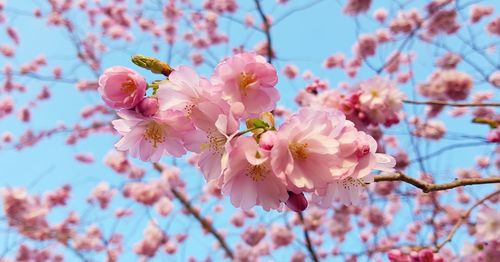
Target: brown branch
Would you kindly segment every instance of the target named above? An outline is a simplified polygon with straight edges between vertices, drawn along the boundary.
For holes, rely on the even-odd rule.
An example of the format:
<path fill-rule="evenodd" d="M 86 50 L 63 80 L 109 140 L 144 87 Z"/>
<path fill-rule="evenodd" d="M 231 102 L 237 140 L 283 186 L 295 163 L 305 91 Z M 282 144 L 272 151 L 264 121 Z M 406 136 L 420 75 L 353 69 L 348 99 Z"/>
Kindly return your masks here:
<path fill-rule="evenodd" d="M 221 247 L 222 247 L 229 258 L 234 259 L 233 253 L 231 249 L 225 241 L 223 237 L 212 225 L 209 221 L 202 217 L 198 210 L 193 207 L 190 202 L 182 193 L 178 191 L 171 187 L 171 192 L 173 193 L 174 197 L 178 199 L 186 210 L 200 223 L 202 227 L 216 238 Z M 152 164 L 156 170 L 161 173 L 163 171 L 163 167 L 157 163 Z"/>
<path fill-rule="evenodd" d="M 434 251 L 437 252 L 446 244 L 451 241 L 454 235 L 463 223 L 465 223 L 473 210 L 473 209 L 482 204 L 489 199 L 500 193 L 500 190 L 497 190 L 492 193 L 479 200 L 479 201 L 468 209 L 460 218 L 454 226 L 444 241 L 438 245 L 436 247 Z"/>
<path fill-rule="evenodd" d="M 270 31 L 271 25 L 264 12 L 260 3 L 260 0 L 254 0 L 257 8 L 257 10 L 263 21 L 264 25 L 264 32 L 266 36 L 267 42 L 267 62 L 272 63 L 273 54 L 272 47 L 272 42 L 271 35 Z"/>
<path fill-rule="evenodd" d="M 443 101 L 419 101 L 407 100 L 403 100 L 403 102 L 408 104 L 427 105 L 439 105 L 443 106 L 464 107 L 499 107 L 500 103 L 494 103 L 496 102 L 488 103 L 458 103 Z"/>
<path fill-rule="evenodd" d="M 438 184 L 428 183 L 400 173 L 393 173 L 395 174 L 383 175 L 379 175 L 374 177 L 374 182 L 391 181 L 402 181 L 411 184 L 416 187 L 421 189 L 425 193 L 450 189 L 462 186 L 472 185 L 485 184 L 500 183 L 500 177 L 472 178 L 457 179 L 453 181 L 448 183 Z"/>
<path fill-rule="evenodd" d="M 305 224 L 304 219 L 302 212 L 298 212 L 298 215 L 303 227 L 304 237 L 306 241 L 306 245 L 309 252 L 313 261 L 316 262 L 320 261 L 319 260 L 311 242 L 308 230 L 307 229 Z"/>

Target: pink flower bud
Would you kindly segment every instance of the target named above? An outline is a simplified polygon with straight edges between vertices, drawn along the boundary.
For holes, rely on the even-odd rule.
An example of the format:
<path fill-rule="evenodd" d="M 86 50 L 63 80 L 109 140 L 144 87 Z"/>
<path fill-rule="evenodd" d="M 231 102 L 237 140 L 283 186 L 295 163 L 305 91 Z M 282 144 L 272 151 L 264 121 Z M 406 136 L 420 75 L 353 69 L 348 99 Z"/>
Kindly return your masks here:
<path fill-rule="evenodd" d="M 424 249 L 420 251 L 419 251 L 418 255 L 419 259 L 420 262 L 433 262 L 434 260 L 433 256 L 434 258 L 433 252 L 429 249 Z"/>
<path fill-rule="evenodd" d="M 152 116 L 157 113 L 159 106 L 157 98 L 153 97 L 145 97 L 136 107 L 136 111 L 146 117 L 148 117 Z"/>
<path fill-rule="evenodd" d="M 260 149 L 261 148 L 265 150 L 271 150 L 276 142 L 277 141 L 277 137 L 276 132 L 268 131 L 261 135 L 259 142 Z"/>
<path fill-rule="evenodd" d="M 289 192 L 288 191 L 289 197 L 285 204 L 292 210 L 296 212 L 300 212 L 306 209 L 308 205 L 308 202 L 303 193 L 297 194 L 290 191 Z"/>
<path fill-rule="evenodd" d="M 143 77 L 138 73 L 131 69 L 119 66 L 115 66 L 106 70 L 99 79 L 99 86 L 98 90 L 104 101 L 110 106 L 116 109 L 130 109 L 137 105 L 144 97 L 147 84 Z"/>
<path fill-rule="evenodd" d="M 496 128 L 498 129 L 491 130 L 488 134 L 487 138 L 489 142 L 500 142 L 500 128 Z"/>

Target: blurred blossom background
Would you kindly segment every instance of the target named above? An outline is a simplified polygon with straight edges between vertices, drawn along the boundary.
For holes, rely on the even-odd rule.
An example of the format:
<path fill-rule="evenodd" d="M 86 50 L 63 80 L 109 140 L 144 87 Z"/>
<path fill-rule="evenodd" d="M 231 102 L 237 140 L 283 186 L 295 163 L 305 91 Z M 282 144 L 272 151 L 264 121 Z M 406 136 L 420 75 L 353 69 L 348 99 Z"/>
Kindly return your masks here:
<path fill-rule="evenodd" d="M 499 219 L 498 196 L 482 203 L 477 202 L 500 187 L 494 183 L 463 187 L 427 194 L 410 184 L 399 181 L 374 183 L 367 186 L 363 204 L 322 209 L 310 203 L 301 222 L 298 213 L 286 209 L 268 212 L 257 206 L 246 212 L 236 207 L 211 184 L 207 184 L 198 169 L 190 163 L 190 153 L 181 158 L 163 157 L 160 162 L 166 167 L 162 174 L 150 164 L 113 150 L 119 136 L 109 124 L 117 114 L 104 104 L 97 90 L 99 76 L 108 67 L 118 65 L 134 69 L 150 82 L 162 78 L 134 65 L 129 58 L 137 54 L 155 57 L 176 68 L 180 65 L 192 66 L 201 76 L 209 78 L 221 60 L 239 50 L 254 51 L 268 58 L 266 30 L 255 1 L 207 0 L 90 0 L 0 1 L 0 184 L 3 196 L 3 210 L 0 214 L 0 261 L 80 261 L 135 261 L 140 259 L 155 261 L 220 261 L 228 258 L 213 234 L 207 232 L 181 201 L 170 194 L 153 196 L 164 183 L 183 191 L 189 202 L 223 237 L 238 261 L 312 261 L 311 246 L 320 261 L 406 261 L 404 254 L 412 254 L 422 261 L 433 261 L 424 259 L 426 250 L 436 251 L 433 260 L 468 261 L 500 252 L 500 229 L 490 223 L 492 239 L 477 232 L 483 224 Z M 378 76 L 392 80 L 410 101 L 443 101 L 451 103 L 498 103 L 500 80 L 500 3 L 494 0 L 476 1 L 344 1 L 326 0 L 284 1 L 267 0 L 259 2 L 271 25 L 269 32 L 273 53 L 272 63 L 278 72 L 279 110 L 296 112 L 314 90 L 333 89 L 348 95 L 352 87 Z M 411 177 L 432 183 L 446 183 L 456 179 L 495 177 L 499 175 L 499 155 L 498 106 L 460 107 L 404 103 L 398 123 L 386 128 L 382 123 L 371 135 L 379 134 L 379 149 L 397 159 L 396 169 Z M 30 213 L 34 227 L 44 227 L 36 216 L 44 216 L 52 228 L 68 226 L 74 233 L 51 235 L 41 240 L 24 227 L 12 223 L 6 203 L 18 206 L 31 205 L 40 213 Z M 450 17 L 433 15 L 432 8 L 451 11 Z M 451 241 L 440 246 L 459 221 L 459 226 Z M 56 204 L 48 207 L 37 202 L 51 197 Z M 420 23 L 412 25 L 412 12 L 418 13 Z M 456 86 L 455 90 L 439 91 L 443 85 Z M 310 244 L 305 239 L 304 227 L 310 238 Z M 18 200 L 9 199 L 7 195 L 16 195 Z M 473 207 L 466 218 L 460 217 Z M 28 196 L 39 197 L 24 201 Z"/>

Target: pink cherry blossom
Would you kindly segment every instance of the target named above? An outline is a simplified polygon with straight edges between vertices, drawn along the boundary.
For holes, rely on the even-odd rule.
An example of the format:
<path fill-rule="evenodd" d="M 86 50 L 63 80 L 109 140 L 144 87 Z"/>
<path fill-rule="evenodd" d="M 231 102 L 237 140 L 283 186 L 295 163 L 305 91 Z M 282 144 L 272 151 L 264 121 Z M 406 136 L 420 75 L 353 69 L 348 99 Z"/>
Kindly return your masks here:
<path fill-rule="evenodd" d="M 298 193 L 305 191 L 311 192 L 318 187 L 324 187 L 329 182 L 333 180 L 330 170 L 331 164 L 335 161 L 338 148 L 338 142 L 335 138 L 340 132 L 343 127 L 345 121 L 345 117 L 340 111 L 325 111 L 308 108 L 301 108 L 297 114 L 293 115 L 284 123 L 280 127 L 277 134 L 278 139 L 271 152 L 271 164 L 274 172 L 279 175 L 285 175 L 288 181 L 293 187 L 291 191 Z"/>
<path fill-rule="evenodd" d="M 288 66 L 287 64 L 283 70 L 283 72 L 288 78 L 293 79 L 297 76 L 298 72 L 298 68 L 294 65 L 289 64 Z"/>
<path fill-rule="evenodd" d="M 370 122 L 380 123 L 389 126 L 395 123 L 398 123 L 401 116 L 402 102 L 405 97 L 404 93 L 401 92 L 393 82 L 379 77 L 376 77 L 360 83 L 359 86 L 362 94 L 359 97 L 360 109 L 366 116 Z"/>
<path fill-rule="evenodd" d="M 256 55 L 252 53 L 243 53 L 227 58 L 217 65 L 212 80 L 213 84 L 222 91 L 224 98 L 228 100 L 230 104 L 239 103 L 243 104 L 247 117 L 256 117 L 259 113 L 270 111 L 275 108 L 280 96 L 275 86 L 277 82 L 277 73 L 273 66 L 266 62 L 264 57 Z"/>
<path fill-rule="evenodd" d="M 118 150 L 123 151 L 127 151 L 133 156 L 145 161 L 157 162 L 164 154 L 175 156 L 181 156 L 186 152 L 183 143 L 183 138 L 193 132 L 194 128 L 191 122 L 179 111 L 163 111 L 153 117 L 145 117 L 131 110 L 122 110 L 117 113 L 120 119 L 112 121 L 114 127 L 123 137 L 115 145 Z"/>
<path fill-rule="evenodd" d="M 494 7 L 492 6 L 486 6 L 475 4 L 471 6 L 469 10 L 470 10 L 469 14 L 471 23 L 475 23 L 479 22 L 482 18 L 488 16 L 492 14 L 494 10 Z"/>
<path fill-rule="evenodd" d="M 224 166 L 227 166 L 223 173 L 222 190 L 223 193 L 230 196 L 231 202 L 234 206 L 239 207 L 246 210 L 256 205 L 262 206 L 265 210 L 276 209 L 280 207 L 281 202 L 285 202 L 288 198 L 286 187 L 283 179 L 274 174 L 269 162 L 269 152 L 261 150 L 254 138 L 250 137 L 237 137 L 232 146 L 227 157 L 230 161 L 225 162 Z"/>
<path fill-rule="evenodd" d="M 181 111 L 194 122 L 195 126 L 203 130 L 206 130 L 214 127 L 214 124 L 220 114 L 228 114 L 230 110 L 229 105 L 221 97 L 220 92 L 215 89 L 207 79 L 200 77 L 192 68 L 185 66 L 180 66 L 178 69 L 171 73 L 168 80 L 160 82 L 157 94 L 160 110 L 176 110 Z"/>
<path fill-rule="evenodd" d="M 440 70 L 435 72 L 429 77 L 429 81 L 425 83 L 418 86 L 419 92 L 424 96 L 439 100 L 445 100 L 449 99 L 454 100 L 463 100 L 467 98 L 473 85 L 473 79 L 467 74 L 459 71 L 453 70 Z"/>
<path fill-rule="evenodd" d="M 357 131 L 349 121 L 338 139 L 339 145 L 338 160 L 332 169 L 332 174 L 337 180 L 328 184 L 326 188 L 317 188 L 314 200 L 324 207 L 328 207 L 338 201 L 347 205 L 359 203 L 365 184 L 373 181 L 372 170 L 378 170 L 388 172 L 394 172 L 393 168 L 396 164 L 395 159 L 389 155 L 377 153 L 377 143 L 372 137 L 361 131 Z"/>
<path fill-rule="evenodd" d="M 366 12 L 370 7 L 372 1 L 370 0 L 348 0 L 345 6 L 344 7 L 344 13 L 348 15 L 358 15 L 358 14 Z"/>
<path fill-rule="evenodd" d="M 379 8 L 374 11 L 373 16 L 375 19 L 381 23 L 383 23 L 387 17 L 388 15 L 388 10 L 384 8 Z"/>
<path fill-rule="evenodd" d="M 191 135 L 186 137 L 184 142 L 187 149 L 200 155 L 197 164 L 204 176 L 207 182 L 219 178 L 223 170 L 221 166 L 222 157 L 226 152 L 226 145 L 230 136 L 236 134 L 240 125 L 231 112 L 226 114 L 220 107 L 210 103 L 206 103 L 205 106 L 199 105 L 200 111 L 210 115 L 211 117 L 206 119 L 203 125 L 198 124 L 203 128 L 198 129 Z M 216 117 L 216 119 L 211 118 Z"/>
<path fill-rule="evenodd" d="M 477 216 L 476 234 L 474 235 L 480 240 L 485 241 L 494 240 L 498 240 L 498 236 L 500 235 L 500 211 L 490 208 L 485 208 L 479 212 Z"/>
<path fill-rule="evenodd" d="M 106 104 L 116 109 L 131 109 L 141 101 L 144 97 L 147 84 L 143 77 L 138 73 L 131 69 L 120 66 L 116 66 L 107 69 L 99 79 L 99 86 L 98 90 Z"/>
<path fill-rule="evenodd" d="M 490 75 L 488 79 L 490 83 L 494 86 L 498 88 L 500 88 L 500 70 L 496 70 Z"/>
<path fill-rule="evenodd" d="M 500 35 L 500 16 L 499 16 L 495 18 L 487 24 L 486 28 L 489 33 L 495 35 Z"/>

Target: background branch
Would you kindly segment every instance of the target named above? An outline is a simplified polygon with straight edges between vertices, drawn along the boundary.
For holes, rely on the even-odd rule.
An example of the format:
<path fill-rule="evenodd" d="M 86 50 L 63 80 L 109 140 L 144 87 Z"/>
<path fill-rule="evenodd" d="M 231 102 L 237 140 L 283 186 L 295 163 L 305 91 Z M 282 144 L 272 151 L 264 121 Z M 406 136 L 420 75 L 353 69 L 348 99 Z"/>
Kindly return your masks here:
<path fill-rule="evenodd" d="M 481 199 L 475 204 L 468 209 L 460 218 L 454 226 L 450 232 L 447 237 L 443 242 L 436 246 L 435 251 L 436 252 L 437 252 L 446 244 L 451 241 L 456 232 L 461 225 L 466 222 L 468 218 L 473 210 L 475 208 L 483 203 L 489 199 L 500 193 L 500 189 L 495 191 Z"/>
<path fill-rule="evenodd" d="M 458 103 L 443 101 L 419 101 L 407 100 L 403 100 L 403 102 L 408 104 L 429 105 L 440 105 L 444 106 L 463 107 L 499 107 L 500 103 L 494 103 L 496 102 L 488 103 Z"/>
<path fill-rule="evenodd" d="M 198 210 L 193 207 L 190 202 L 182 193 L 178 191 L 171 187 L 170 189 L 173 195 L 180 201 L 183 206 L 202 226 L 206 230 L 216 238 L 221 247 L 222 247 L 229 258 L 234 259 L 234 255 L 233 252 L 224 239 L 224 238 L 212 225 L 212 224 L 203 217 L 201 215 Z M 157 163 L 152 164 L 156 170 L 161 173 L 163 171 L 163 167 Z"/>
<path fill-rule="evenodd" d="M 305 238 L 307 248 L 313 261 L 317 262 L 319 261 L 316 253 L 313 247 L 312 243 L 310 239 L 309 233 L 307 229 L 305 224 L 304 219 L 302 212 L 298 212 L 298 215 L 303 227 L 304 238 Z"/>
<path fill-rule="evenodd" d="M 400 173 L 395 173 L 388 175 L 381 175 L 375 176 L 374 180 L 375 182 L 390 181 L 401 181 L 410 184 L 421 189 L 425 193 L 450 189 L 462 186 L 471 185 L 485 184 L 500 183 L 500 177 L 471 178 L 457 179 L 451 182 L 442 184 L 438 184 L 428 183 Z"/>

